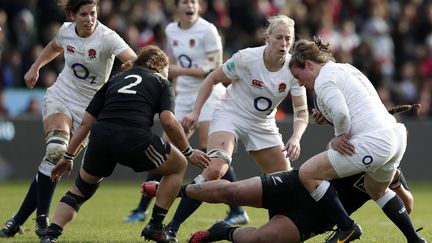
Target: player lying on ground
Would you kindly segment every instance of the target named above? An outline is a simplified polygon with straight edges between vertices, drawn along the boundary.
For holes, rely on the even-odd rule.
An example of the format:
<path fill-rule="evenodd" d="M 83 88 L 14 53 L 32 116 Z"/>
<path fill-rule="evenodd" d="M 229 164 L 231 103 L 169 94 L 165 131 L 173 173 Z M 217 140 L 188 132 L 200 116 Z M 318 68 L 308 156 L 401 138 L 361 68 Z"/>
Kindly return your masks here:
<path fill-rule="evenodd" d="M 310 198 L 309 194 L 300 182 L 297 169 L 270 175 L 263 175 L 235 182 L 220 180 L 205 182 L 201 184 L 192 184 L 183 186 L 179 196 L 198 200 L 210 203 L 224 203 L 230 205 L 238 205 L 269 209 L 270 220 L 265 224 L 259 227 L 233 227 L 222 221 L 218 222 L 207 230 L 195 232 L 189 240 L 190 243 L 209 242 L 224 240 L 235 242 L 270 242 L 297 242 L 301 242 L 332 229 L 335 224 L 334 220 L 329 217 L 316 206 L 316 202 Z M 370 199 L 363 186 L 364 175 L 363 173 L 344 178 L 333 180 L 332 184 L 337 190 L 342 203 L 349 214 L 354 212 Z M 404 200 L 408 213 L 413 209 L 413 199 L 402 173 L 399 169 L 390 187 Z M 146 192 L 150 192 L 148 184 L 144 184 Z"/>
<path fill-rule="evenodd" d="M 191 185 L 183 186 L 179 196 L 186 197 L 212 203 L 225 203 L 231 205 L 242 205 L 269 209 L 270 221 L 261 227 L 231 227 L 223 222 L 218 222 L 209 229 L 204 231 L 200 231 L 193 234 L 189 242 L 210 242 L 224 239 L 239 242 L 268 242 L 271 238 L 271 242 L 298 242 L 303 241 L 313 236 L 332 229 L 335 224 L 334 220 L 321 211 L 316 205 L 300 182 L 298 176 L 298 170 L 270 175 L 266 175 L 232 183 L 223 180 L 203 183 L 199 185 Z M 331 182 L 336 189 L 343 205 L 349 214 L 355 211 L 370 199 L 364 188 L 364 174 L 360 173 L 346 178 L 336 179 Z M 389 187 L 403 200 L 407 213 L 413 209 L 413 199 L 402 173 L 398 169 Z M 413 108 L 418 110 L 420 105 L 404 105 L 388 110 L 392 114 L 406 111 Z M 153 194 L 151 184 L 143 184 L 144 193 Z M 319 113 L 312 116 L 316 122 L 322 124 L 319 120 Z M 334 237 L 327 242 L 333 242 Z"/>

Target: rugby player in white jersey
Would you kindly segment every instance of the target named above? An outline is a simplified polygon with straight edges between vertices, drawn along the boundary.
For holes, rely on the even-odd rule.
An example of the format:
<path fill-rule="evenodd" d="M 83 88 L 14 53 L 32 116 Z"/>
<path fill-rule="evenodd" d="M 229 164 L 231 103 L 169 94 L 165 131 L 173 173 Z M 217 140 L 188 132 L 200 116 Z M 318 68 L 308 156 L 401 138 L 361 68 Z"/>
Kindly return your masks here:
<path fill-rule="evenodd" d="M 308 124 L 308 114 L 305 88 L 301 87 L 288 70 L 288 63 L 290 59 L 289 51 L 294 41 L 294 21 L 286 16 L 279 15 L 268 18 L 269 24 L 265 32 L 266 36 L 266 45 L 260 47 L 244 49 L 235 54 L 221 66 L 207 76 L 201 85 L 194 108 L 183 120 L 182 125 L 187 128 L 192 127 L 197 122 L 206 101 L 210 95 L 214 86 L 221 82 L 232 83 L 228 86 L 226 95 L 216 108 L 209 128 L 208 153 L 211 158 L 211 163 L 194 181 L 194 183 L 219 179 L 224 175 L 231 163 L 231 158 L 238 140 L 242 141 L 246 149 L 258 164 L 263 173 L 271 173 L 291 169 L 290 160 L 296 160 L 300 153 L 300 140 Z M 294 109 L 293 133 L 285 146 L 275 120 L 276 108 L 290 91 Z M 189 216 L 200 205 L 197 200 L 193 210 L 189 211 Z M 185 211 L 185 208 L 178 207 L 177 211 Z"/>
<path fill-rule="evenodd" d="M 176 91 L 176 101 L 175 112 L 176 118 L 180 121 L 192 110 L 198 93 L 199 88 L 203 80 L 210 72 L 214 70 L 222 64 L 222 42 L 218 32 L 215 26 L 199 16 L 200 6 L 199 0 L 176 0 L 175 3 L 178 20 L 171 23 L 166 27 L 165 31 L 167 39 L 167 52 L 172 63 L 169 70 L 169 76 L 174 80 Z M 200 150 L 206 151 L 207 147 L 208 133 L 208 129 L 215 107 L 220 101 L 225 94 L 226 90 L 222 82 L 214 87 L 211 96 L 204 104 L 203 111 L 199 116 L 197 126 L 186 131 L 188 137 L 191 137 L 195 129 L 198 130 Z M 137 208 L 132 210 L 132 214 L 125 218 L 125 222 L 142 221 L 146 218 L 147 208 L 151 199 L 143 196 Z M 242 207 L 231 206 L 230 211 L 226 219 L 227 223 L 244 224 L 248 223 L 248 216 Z M 234 182 L 236 178 L 231 166 L 223 178 Z M 161 180 L 160 175 L 149 174 L 146 181 Z M 173 221 L 176 222 L 183 213 L 178 212 L 181 215 L 175 214 Z"/>
<path fill-rule="evenodd" d="M 169 24 L 166 28 L 168 54 L 172 63 L 169 70 L 169 76 L 175 81 L 176 93 L 176 101 L 175 112 L 176 118 L 180 121 L 191 111 L 195 103 L 199 88 L 205 77 L 222 64 L 222 42 L 218 32 L 215 26 L 199 16 L 200 6 L 199 0 L 176 0 L 175 3 L 178 20 Z M 201 113 L 199 117 L 197 126 L 186 131 L 188 137 L 192 136 L 195 128 L 198 130 L 200 150 L 206 151 L 207 147 L 208 133 L 208 129 L 215 107 L 220 101 L 225 94 L 226 89 L 221 82 L 220 84 L 216 85 L 210 97 L 205 103 Z M 129 222 L 144 221 L 147 214 L 147 209 L 151 199 L 143 195 L 137 208 L 132 211 L 131 215 L 125 218 L 125 222 Z M 249 220 L 248 216 L 242 207 L 230 206 L 230 210 L 225 220 L 231 224 L 246 224 Z M 168 226 L 178 225 L 186 219 L 189 214 L 184 211 L 177 211 L 172 221 Z M 234 171 L 231 166 L 222 178 L 232 181 L 237 180 Z M 149 174 L 146 181 L 161 180 L 160 175 Z"/>
<path fill-rule="evenodd" d="M 386 109 L 373 86 L 366 76 L 350 64 L 335 63 L 328 45 L 318 38 L 313 41 L 301 40 L 295 44 L 289 66 L 292 74 L 298 79 L 301 84 L 314 91 L 316 95 L 316 107 L 322 114 L 328 122 L 334 125 L 335 137 L 331 140 L 329 149 L 310 158 L 299 168 L 299 178 L 312 197 L 322 209 L 335 219 L 339 230 L 329 242 L 349 242 L 360 237 L 362 231 L 360 226 L 352 220 L 342 206 L 335 189 L 327 180 L 346 177 L 365 171 L 364 185 L 367 193 L 380 206 L 387 216 L 395 223 L 405 236 L 408 242 L 426 242 L 417 235 L 401 198 L 388 188 L 405 152 L 407 144 L 407 134 L 405 126 L 397 121 Z"/>
<path fill-rule="evenodd" d="M 21 231 L 21 226 L 36 209 L 36 233 L 40 238 L 45 234 L 48 223 L 49 208 L 56 185 L 50 178 L 51 172 L 55 165 L 62 157 L 72 135 L 81 122 L 86 106 L 97 91 L 108 79 L 116 56 L 123 62 L 136 59 L 136 54 L 117 33 L 105 26 L 97 20 L 98 0 L 69 0 L 65 6 L 65 12 L 72 22 L 66 22 L 62 25 L 54 39 L 44 48 L 24 77 L 27 87 L 33 88 L 39 77 L 39 70 L 56 57 L 63 53 L 65 61 L 64 68 L 53 85 L 47 89 L 43 107 L 43 123 L 46 140 L 46 153 L 39 167 L 38 171 L 20 208 L 14 217 L 7 221 L 5 226 L 0 232 L 0 237 L 13 237 L 16 233 Z M 86 142 L 82 144 L 83 148 Z"/>

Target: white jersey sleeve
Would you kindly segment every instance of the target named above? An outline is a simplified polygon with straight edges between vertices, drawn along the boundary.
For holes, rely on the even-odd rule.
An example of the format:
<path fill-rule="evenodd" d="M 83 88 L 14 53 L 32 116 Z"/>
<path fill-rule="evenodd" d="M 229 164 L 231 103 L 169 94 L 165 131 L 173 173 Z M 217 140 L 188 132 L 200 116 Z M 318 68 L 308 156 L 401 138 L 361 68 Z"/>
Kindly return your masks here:
<path fill-rule="evenodd" d="M 396 124 L 394 116 L 390 115 L 384 105 L 381 101 L 374 87 L 364 74 L 350 64 L 345 64 L 329 62 L 322 67 L 315 83 L 314 89 L 316 95 L 318 108 L 322 113 L 326 119 L 333 123 L 336 136 L 348 131 L 350 131 L 353 135 L 375 131 L 375 130 L 386 129 Z"/>

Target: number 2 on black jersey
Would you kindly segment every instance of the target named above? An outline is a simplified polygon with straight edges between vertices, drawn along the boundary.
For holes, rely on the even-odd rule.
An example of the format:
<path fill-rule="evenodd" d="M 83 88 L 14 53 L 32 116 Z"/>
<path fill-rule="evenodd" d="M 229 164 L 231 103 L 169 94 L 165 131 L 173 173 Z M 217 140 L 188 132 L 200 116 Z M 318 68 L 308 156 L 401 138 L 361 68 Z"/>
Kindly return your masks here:
<path fill-rule="evenodd" d="M 135 86 L 136 86 L 142 82 L 142 77 L 138 75 L 133 75 L 133 74 L 125 77 L 125 79 L 131 78 L 135 78 L 136 80 L 136 81 L 127 85 L 123 87 L 118 90 L 118 93 L 132 94 L 136 94 L 137 91 L 130 89 Z"/>

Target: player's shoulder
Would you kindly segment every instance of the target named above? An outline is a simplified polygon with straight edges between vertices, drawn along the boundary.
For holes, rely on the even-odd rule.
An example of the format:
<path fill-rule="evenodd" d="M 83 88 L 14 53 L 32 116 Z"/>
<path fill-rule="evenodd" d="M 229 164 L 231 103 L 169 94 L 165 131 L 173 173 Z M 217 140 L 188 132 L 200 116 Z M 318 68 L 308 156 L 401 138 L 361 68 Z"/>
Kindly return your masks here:
<path fill-rule="evenodd" d="M 117 35 L 117 33 L 113 30 L 106 26 L 100 22 L 98 22 L 98 26 L 96 28 L 96 32 L 100 34 L 101 35 L 106 36 L 113 35 Z"/>
<path fill-rule="evenodd" d="M 64 35 L 68 33 L 75 33 L 75 23 L 73 22 L 64 22 L 60 27 L 58 31 L 59 34 Z"/>
<path fill-rule="evenodd" d="M 210 29 L 208 30 L 216 29 L 216 26 L 212 23 L 200 17 L 197 21 L 194 26 L 195 28 L 204 29 Z"/>
<path fill-rule="evenodd" d="M 344 71 L 342 67 L 339 63 L 337 63 L 330 61 L 325 64 L 321 69 L 319 74 L 315 82 L 315 87 L 318 88 L 328 82 L 335 82 L 341 77 L 341 73 L 345 72 Z"/>
<path fill-rule="evenodd" d="M 167 32 L 171 32 L 177 30 L 179 30 L 178 24 L 177 20 L 176 22 L 172 22 L 168 24 L 165 28 L 166 33 Z"/>
<path fill-rule="evenodd" d="M 265 47 L 266 46 L 259 46 L 261 47 L 256 47 L 246 48 L 238 51 L 235 55 L 236 55 L 240 58 L 241 58 L 242 63 L 248 63 L 257 61 L 262 59 Z"/>

